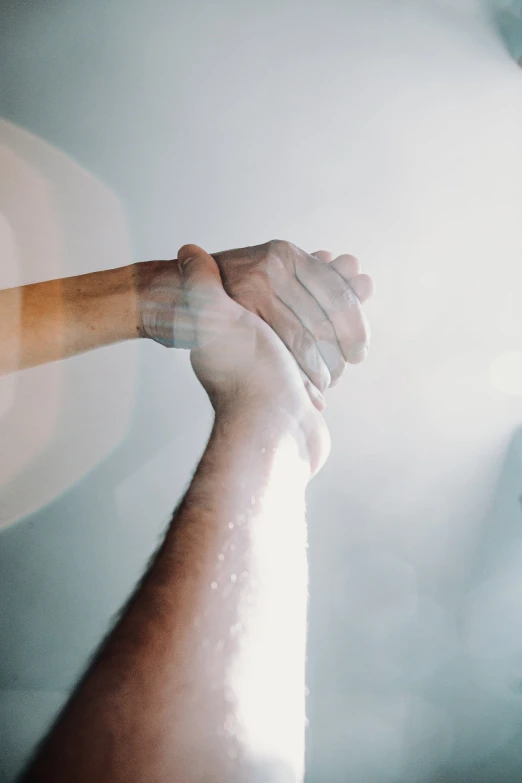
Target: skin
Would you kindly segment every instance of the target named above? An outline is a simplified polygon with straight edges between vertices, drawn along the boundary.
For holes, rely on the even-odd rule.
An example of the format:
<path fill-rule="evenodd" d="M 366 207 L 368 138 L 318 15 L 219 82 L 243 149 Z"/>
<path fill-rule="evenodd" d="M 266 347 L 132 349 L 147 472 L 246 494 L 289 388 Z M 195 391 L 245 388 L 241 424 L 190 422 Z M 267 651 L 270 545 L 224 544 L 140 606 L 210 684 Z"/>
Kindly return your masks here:
<path fill-rule="evenodd" d="M 56 783 L 224 783 L 295 783 L 303 779 L 305 656 L 307 587 L 305 487 L 327 458 L 330 439 L 323 419 L 308 397 L 296 364 L 281 341 L 263 321 L 226 296 L 214 260 L 197 246 L 184 246 L 179 253 L 185 294 L 200 305 L 191 308 L 192 365 L 214 408 L 215 418 L 210 439 L 189 489 L 173 517 L 160 548 L 144 578 L 65 709 L 21 780 L 25 783 L 52 781 Z"/>
<path fill-rule="evenodd" d="M 127 339 L 148 338 L 168 347 L 193 348 L 193 342 L 188 325 L 194 303 L 186 300 L 178 260 L 142 262 L 125 267 L 0 291 L 0 375 L 64 358 Z M 306 386 L 317 405 L 321 407 L 321 392 L 340 379 L 347 362 L 356 363 L 365 359 L 370 333 L 360 304 L 372 295 L 373 283 L 367 275 L 362 275 L 358 260 L 349 254 L 336 257 L 325 251 L 310 255 L 289 243 L 276 240 L 262 245 L 214 254 L 225 290 L 231 298 L 271 326 L 296 359 Z"/>

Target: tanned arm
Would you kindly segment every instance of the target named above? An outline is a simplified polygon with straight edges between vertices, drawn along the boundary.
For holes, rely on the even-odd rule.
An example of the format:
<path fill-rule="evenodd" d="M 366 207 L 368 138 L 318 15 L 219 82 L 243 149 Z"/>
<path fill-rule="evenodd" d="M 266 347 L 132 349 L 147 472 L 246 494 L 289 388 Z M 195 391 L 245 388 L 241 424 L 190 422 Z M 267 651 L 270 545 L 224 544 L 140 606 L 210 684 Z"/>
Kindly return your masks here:
<path fill-rule="evenodd" d="M 133 271 L 133 266 L 39 283 L 0 291 L 0 375 L 65 358 L 99 347 L 139 336 L 137 329 L 137 307 Z"/>
<path fill-rule="evenodd" d="M 0 291 L 0 375 L 64 358 L 135 337 L 149 338 L 167 347 L 193 348 L 194 343 L 186 322 L 194 315 L 186 309 L 178 260 L 141 262 L 124 267 Z M 239 304 L 264 319 L 275 331 L 293 354 L 301 369 L 309 389 L 312 385 L 321 391 L 340 378 L 347 362 L 357 363 L 366 356 L 369 331 L 360 305 L 373 293 L 373 283 L 367 275 L 360 274 L 360 264 L 354 256 L 344 255 L 334 259 L 332 254 L 320 250 L 314 257 L 287 242 L 273 241 L 262 245 L 214 254 L 225 290 Z"/>

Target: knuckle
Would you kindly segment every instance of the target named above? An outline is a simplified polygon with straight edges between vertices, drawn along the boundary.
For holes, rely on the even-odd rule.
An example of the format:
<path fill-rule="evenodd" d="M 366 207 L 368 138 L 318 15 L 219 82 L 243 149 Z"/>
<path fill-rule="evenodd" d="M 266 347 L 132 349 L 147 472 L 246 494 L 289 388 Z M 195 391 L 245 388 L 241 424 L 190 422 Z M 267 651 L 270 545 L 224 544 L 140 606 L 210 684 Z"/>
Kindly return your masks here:
<path fill-rule="evenodd" d="M 291 248 L 291 244 L 285 240 L 277 239 L 272 239 L 267 243 L 270 251 L 274 253 L 282 253 L 287 252 Z"/>
<path fill-rule="evenodd" d="M 276 256 L 286 260 L 290 257 L 296 252 L 296 248 L 293 244 L 288 241 L 279 239 L 273 239 L 268 244 L 269 255 Z"/>
<path fill-rule="evenodd" d="M 334 294 L 334 304 L 340 309 L 345 309 L 357 307 L 358 302 L 357 298 L 353 290 L 349 284 L 345 282 L 345 284 L 340 285 Z"/>
<path fill-rule="evenodd" d="M 287 275 L 290 264 L 291 252 L 289 244 L 283 240 L 271 240 L 267 245 L 267 251 L 263 258 L 261 266 L 262 270 L 271 282 Z"/>

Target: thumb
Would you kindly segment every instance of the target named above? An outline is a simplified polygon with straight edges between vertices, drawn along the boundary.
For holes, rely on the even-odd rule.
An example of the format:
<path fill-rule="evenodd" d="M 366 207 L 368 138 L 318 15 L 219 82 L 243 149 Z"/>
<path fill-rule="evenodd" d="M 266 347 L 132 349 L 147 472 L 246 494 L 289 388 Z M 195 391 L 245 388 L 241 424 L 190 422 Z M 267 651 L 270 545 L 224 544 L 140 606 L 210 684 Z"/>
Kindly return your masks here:
<path fill-rule="evenodd" d="M 231 323 L 237 318 L 233 303 L 227 295 L 222 285 L 219 269 L 214 259 L 205 251 L 197 245 L 189 244 L 180 248 L 177 258 L 181 274 L 185 303 L 185 313 L 193 332 L 192 347 L 202 347 L 230 328 Z"/>
<path fill-rule="evenodd" d="M 212 293 L 219 295 L 220 292 L 224 294 L 220 273 L 217 265 L 214 259 L 199 246 L 192 244 L 186 244 L 179 249 L 177 259 L 181 270 L 184 283 L 186 288 L 195 289 L 203 295 L 207 296 Z"/>

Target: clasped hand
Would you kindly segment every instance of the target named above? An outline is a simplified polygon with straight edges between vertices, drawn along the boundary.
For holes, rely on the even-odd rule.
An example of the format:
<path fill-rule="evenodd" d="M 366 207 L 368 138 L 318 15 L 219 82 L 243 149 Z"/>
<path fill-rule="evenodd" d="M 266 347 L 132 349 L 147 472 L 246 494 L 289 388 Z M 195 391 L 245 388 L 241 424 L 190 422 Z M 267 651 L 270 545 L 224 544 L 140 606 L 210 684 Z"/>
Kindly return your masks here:
<path fill-rule="evenodd" d="M 295 358 L 311 396 L 314 388 L 321 392 L 338 381 L 348 363 L 358 363 L 366 358 L 370 336 L 370 331 L 361 306 L 373 293 L 373 283 L 369 276 L 362 274 L 359 262 L 355 257 L 345 254 L 335 257 L 325 250 L 309 254 L 289 242 L 274 240 L 261 245 L 213 254 L 224 290 L 237 303 L 260 318 L 271 327 Z M 153 261 L 139 265 L 138 282 L 141 334 L 169 347 L 193 348 L 197 345 L 193 316 L 199 307 L 197 290 L 184 291 L 178 261 Z"/>

